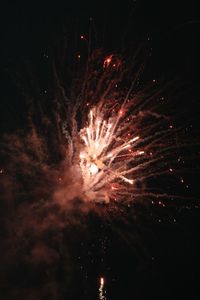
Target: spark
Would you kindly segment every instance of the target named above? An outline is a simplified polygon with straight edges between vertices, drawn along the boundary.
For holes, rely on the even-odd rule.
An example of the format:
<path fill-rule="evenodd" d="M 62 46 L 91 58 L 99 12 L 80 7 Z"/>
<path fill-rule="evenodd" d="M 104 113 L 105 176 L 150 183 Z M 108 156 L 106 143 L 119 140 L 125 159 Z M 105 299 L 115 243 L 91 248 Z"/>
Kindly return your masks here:
<path fill-rule="evenodd" d="M 99 300 L 106 300 L 106 298 L 104 294 L 105 294 L 104 289 L 104 283 L 105 285 L 104 279 L 102 276 L 100 279 L 99 295 Z"/>
<path fill-rule="evenodd" d="M 122 64 L 121 60 L 116 55 L 110 54 L 112 55 L 109 55 L 104 59 L 103 66 L 104 69 L 109 69 L 109 68 L 117 70 L 119 70 Z"/>
<path fill-rule="evenodd" d="M 107 57 L 106 57 L 104 61 L 103 66 L 104 68 L 108 68 L 110 66 L 112 59 L 112 55 L 111 55 Z"/>
<path fill-rule="evenodd" d="M 101 276 L 100 281 L 101 286 L 105 285 L 104 284 L 104 278 L 102 277 Z"/>
<path fill-rule="evenodd" d="M 83 185 L 84 192 L 89 201 L 95 199 L 99 201 L 109 202 L 111 198 L 115 198 L 112 191 L 118 189 L 113 183 L 122 183 L 133 185 L 134 183 L 134 179 L 128 177 L 133 169 L 129 166 L 131 162 L 135 157 L 144 153 L 144 151 L 138 151 L 134 149 L 140 140 L 140 136 L 132 136 L 126 139 L 120 135 L 125 129 L 120 122 L 122 108 L 116 116 L 112 115 L 106 120 L 104 113 L 106 112 L 99 107 L 95 107 L 90 110 L 88 117 L 89 119 L 89 125 L 80 131 L 80 135 L 83 145 L 80 155 L 80 165 L 83 178 Z M 122 188 L 119 188 L 121 193 Z"/>

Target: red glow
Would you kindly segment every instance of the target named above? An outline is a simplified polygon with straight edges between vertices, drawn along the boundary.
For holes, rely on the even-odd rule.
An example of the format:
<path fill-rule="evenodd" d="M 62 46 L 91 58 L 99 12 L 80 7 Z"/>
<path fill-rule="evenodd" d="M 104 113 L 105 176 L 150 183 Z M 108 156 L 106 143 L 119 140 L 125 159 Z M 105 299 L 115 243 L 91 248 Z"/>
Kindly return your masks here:
<path fill-rule="evenodd" d="M 118 113 L 119 116 L 121 117 L 125 115 L 126 111 L 124 109 L 120 109 Z"/>

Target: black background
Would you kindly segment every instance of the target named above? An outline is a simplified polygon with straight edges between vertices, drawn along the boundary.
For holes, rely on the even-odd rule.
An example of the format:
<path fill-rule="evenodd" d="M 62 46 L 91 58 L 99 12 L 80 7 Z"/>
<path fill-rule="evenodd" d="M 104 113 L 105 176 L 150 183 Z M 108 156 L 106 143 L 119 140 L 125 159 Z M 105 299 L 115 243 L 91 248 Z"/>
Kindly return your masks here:
<path fill-rule="evenodd" d="M 20 73 L 21 71 L 20 62 L 25 60 L 30 61 L 32 65 L 37 64 L 42 71 L 46 55 L 53 57 L 53 50 L 59 45 L 61 40 L 65 37 L 75 58 L 84 48 L 78 40 L 82 34 L 88 38 L 90 29 L 92 25 L 92 47 L 102 47 L 107 53 L 128 51 L 140 45 L 149 37 L 152 49 L 152 54 L 148 72 L 153 77 L 163 77 L 167 79 L 177 79 L 183 83 L 184 88 L 183 95 L 178 102 L 177 110 L 187 110 L 188 114 L 187 124 L 193 124 L 194 131 L 199 132 L 198 118 L 199 114 L 199 43 L 200 26 L 197 5 L 196 1 L 114 1 L 77 1 L 61 3 L 53 2 L 39 4 L 33 1 L 9 3 L 1 4 L 0 30 L 1 34 L 0 59 L 2 83 L 1 111 L 2 133 L 12 130 L 16 125 L 14 116 L 21 113 L 24 109 L 19 96 L 9 83 L 8 74 L 13 67 Z M 199 299 L 199 270 L 200 264 L 199 255 L 200 251 L 199 244 L 199 209 L 194 207 L 189 210 L 184 210 L 176 213 L 177 223 L 168 225 L 152 221 L 142 224 L 143 229 L 150 226 L 143 235 L 141 244 L 152 260 L 137 261 L 137 257 L 134 243 L 130 248 L 117 238 L 110 236 L 112 232 L 103 227 L 99 229 L 98 220 L 91 218 L 89 222 L 89 229 L 102 240 L 101 235 L 106 235 L 108 239 L 109 250 L 107 250 L 105 268 L 108 266 L 112 269 L 108 272 L 108 299 L 182 299 L 185 295 L 189 299 Z M 80 295 L 77 286 L 82 275 L 82 271 L 78 270 L 72 274 L 73 284 L 68 298 L 62 296 L 49 299 L 90 299 L 89 296 L 84 296 L 83 290 L 98 289 L 90 286 L 96 281 L 82 282 Z M 97 244 L 97 240 L 87 240 L 88 245 L 83 247 L 78 243 L 73 242 L 72 250 L 78 255 L 85 251 L 90 251 L 91 244 Z M 21 285 L 20 277 L 23 281 L 26 271 L 13 274 L 14 278 L 8 285 L 11 289 Z M 199 180 L 198 176 L 191 175 L 191 183 L 192 193 L 198 198 L 198 184 Z M 90 261 L 88 267 L 91 274 L 98 277 L 95 273 L 95 266 L 91 267 Z M 28 291 L 24 299 L 34 299 Z M 137 225 L 133 224 L 133 232 L 137 232 Z M 101 267 L 97 266 L 97 273 L 103 271 Z M 16 126 L 23 125 L 23 119 Z M 40 286 L 40 282 L 32 285 Z M 83 260 L 88 256 L 83 254 Z M 2 289 L 2 299 L 4 299 L 4 294 Z M 150 237 L 147 230 L 151 232 Z M 95 255 L 95 250 L 91 252 Z M 70 37 L 72 41 L 70 46 Z"/>

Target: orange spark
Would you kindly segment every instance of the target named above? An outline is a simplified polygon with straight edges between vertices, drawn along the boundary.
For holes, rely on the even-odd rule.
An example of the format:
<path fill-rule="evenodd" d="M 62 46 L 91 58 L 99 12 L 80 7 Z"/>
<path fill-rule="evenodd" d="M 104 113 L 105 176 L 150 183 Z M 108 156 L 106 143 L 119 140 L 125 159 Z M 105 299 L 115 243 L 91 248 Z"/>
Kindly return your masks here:
<path fill-rule="evenodd" d="M 111 56 L 107 56 L 104 61 L 103 66 L 104 68 L 108 68 L 110 66 L 112 59 L 113 55 L 109 55 Z"/>

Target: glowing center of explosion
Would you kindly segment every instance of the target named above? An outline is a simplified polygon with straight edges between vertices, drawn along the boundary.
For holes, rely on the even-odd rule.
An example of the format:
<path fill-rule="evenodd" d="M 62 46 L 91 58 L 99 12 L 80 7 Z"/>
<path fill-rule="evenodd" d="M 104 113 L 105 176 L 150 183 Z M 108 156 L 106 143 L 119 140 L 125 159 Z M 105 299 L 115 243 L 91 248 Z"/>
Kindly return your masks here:
<path fill-rule="evenodd" d="M 143 151 L 134 151 L 134 148 L 138 142 L 140 136 L 136 136 L 131 138 L 127 135 L 128 123 L 124 122 L 121 122 L 122 114 L 120 109 L 118 114 L 114 116 L 112 114 L 106 118 L 106 112 L 100 107 L 91 109 L 88 118 L 88 126 L 84 128 L 80 131 L 80 137 L 83 143 L 83 146 L 80 152 L 80 164 L 83 180 L 83 188 L 84 198 L 91 201 L 99 201 L 108 202 L 112 199 L 116 199 L 119 194 L 123 194 L 123 190 L 125 189 L 127 184 L 132 186 L 134 183 L 134 179 L 129 177 L 134 169 L 131 164 L 135 156 L 143 154 Z"/>

